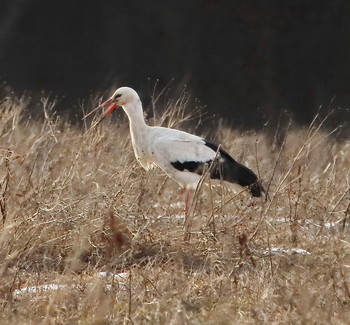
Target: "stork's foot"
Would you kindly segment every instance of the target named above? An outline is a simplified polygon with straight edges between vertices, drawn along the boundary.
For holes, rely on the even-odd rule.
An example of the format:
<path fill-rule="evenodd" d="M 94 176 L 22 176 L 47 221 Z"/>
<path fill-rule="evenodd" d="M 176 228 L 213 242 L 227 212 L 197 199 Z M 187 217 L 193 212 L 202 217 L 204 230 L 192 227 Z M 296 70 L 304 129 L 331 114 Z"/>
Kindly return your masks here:
<path fill-rule="evenodd" d="M 191 207 L 192 201 L 192 197 L 191 192 L 190 190 L 186 188 L 182 188 L 180 191 L 180 194 L 183 195 L 184 199 L 184 211 L 185 215 L 188 215 L 189 212 Z"/>

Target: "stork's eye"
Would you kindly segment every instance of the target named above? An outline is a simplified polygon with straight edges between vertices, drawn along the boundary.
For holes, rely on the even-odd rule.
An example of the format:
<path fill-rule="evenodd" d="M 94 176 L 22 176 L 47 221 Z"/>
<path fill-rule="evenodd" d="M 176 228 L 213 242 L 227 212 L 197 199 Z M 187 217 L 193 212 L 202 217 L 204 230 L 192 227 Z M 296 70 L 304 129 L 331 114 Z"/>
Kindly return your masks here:
<path fill-rule="evenodd" d="M 122 94 L 116 94 L 114 97 L 114 99 L 116 99 L 122 96 L 120 95 Z"/>

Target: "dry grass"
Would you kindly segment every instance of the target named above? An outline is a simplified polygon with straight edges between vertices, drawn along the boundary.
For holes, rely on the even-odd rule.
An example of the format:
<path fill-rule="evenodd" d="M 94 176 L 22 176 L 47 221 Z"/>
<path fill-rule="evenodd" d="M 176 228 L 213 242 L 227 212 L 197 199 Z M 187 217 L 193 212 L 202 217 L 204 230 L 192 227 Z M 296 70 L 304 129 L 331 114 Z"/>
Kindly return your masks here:
<path fill-rule="evenodd" d="M 41 121 L 27 119 L 24 100 L 4 99 L 0 105 L 0 216 L 2 220 L 0 239 L 0 271 L 1 281 L 0 324 L 224 324 L 348 324 L 350 317 L 350 249 L 349 232 L 350 142 L 336 142 L 319 127 L 323 122 L 318 116 L 309 129 L 289 131 L 281 145 L 276 147 L 264 134 L 240 134 L 226 128 L 217 133 L 217 139 L 239 160 L 259 172 L 269 190 L 269 199 L 251 199 L 244 191 L 235 195 L 224 187 L 203 186 L 199 192 L 187 243 L 184 238 L 181 198 L 177 185 L 158 170 L 146 173 L 136 162 L 131 148 L 126 118 L 118 125 L 106 121 L 90 132 L 72 125 L 54 115 L 49 101 L 43 101 L 43 117 Z M 184 109 L 189 102 L 184 98 L 169 104 L 173 109 L 167 110 L 167 117 L 159 117 L 158 122 L 176 125 L 187 117 Z M 128 274 L 123 279 L 97 276 L 102 271 Z M 45 285 L 62 285 L 54 290 L 38 290 Z M 19 293 L 18 289 L 36 286 L 36 291 Z M 306 249 L 310 254 L 293 253 L 292 248 Z M 284 248 L 285 252 L 276 252 L 273 248 Z"/>

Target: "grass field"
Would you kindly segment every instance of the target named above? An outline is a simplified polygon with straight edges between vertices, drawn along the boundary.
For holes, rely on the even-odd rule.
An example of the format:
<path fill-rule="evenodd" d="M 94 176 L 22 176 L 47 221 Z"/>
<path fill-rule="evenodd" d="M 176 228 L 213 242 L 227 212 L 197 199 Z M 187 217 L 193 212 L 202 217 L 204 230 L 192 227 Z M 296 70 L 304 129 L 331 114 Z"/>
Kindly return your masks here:
<path fill-rule="evenodd" d="M 338 324 L 350 324 L 350 239 L 349 235 L 350 141 L 335 141 L 323 127 L 324 116 L 316 116 L 309 128 L 289 129 L 277 146 L 273 137 L 264 134 L 240 133 L 225 127 L 213 132 L 216 142 L 221 144 L 238 160 L 258 172 L 268 190 L 268 197 L 252 199 L 245 191 L 233 192 L 224 186 L 213 187 L 208 180 L 197 192 L 192 222 L 185 233 L 182 197 L 177 184 L 158 170 L 146 172 L 136 162 L 131 146 L 126 118 L 106 120 L 93 130 L 87 132 L 88 126 L 78 127 L 55 115 L 50 100 L 42 100 L 41 107 L 43 114 L 35 120 L 28 118 L 25 100 L 4 98 L 0 103 L 0 216 L 1 223 L 0 242 L 0 324 L 7 324 Z M 168 110 L 155 122 L 193 131 L 187 124 L 183 124 L 189 104 L 184 94 L 178 101 L 168 103 Z"/>

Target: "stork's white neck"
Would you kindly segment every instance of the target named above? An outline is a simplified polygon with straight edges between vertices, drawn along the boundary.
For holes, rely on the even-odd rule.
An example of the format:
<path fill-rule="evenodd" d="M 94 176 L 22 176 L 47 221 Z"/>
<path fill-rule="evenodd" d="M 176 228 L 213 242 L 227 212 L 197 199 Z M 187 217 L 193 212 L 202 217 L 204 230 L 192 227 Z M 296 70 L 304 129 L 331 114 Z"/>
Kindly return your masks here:
<path fill-rule="evenodd" d="M 146 124 L 144 119 L 142 105 L 139 99 L 122 106 L 124 110 L 128 116 L 129 120 L 131 140 L 134 151 L 136 157 L 140 163 L 145 169 L 149 169 L 152 165 L 153 161 L 150 157 L 150 151 L 151 153 L 149 138 L 149 130 L 152 128 Z"/>
<path fill-rule="evenodd" d="M 122 106 L 127 115 L 129 119 L 130 125 L 130 129 L 134 132 L 138 130 L 144 129 L 147 126 L 144 119 L 142 105 L 140 99 L 138 99 L 130 103 L 128 103 Z"/>

